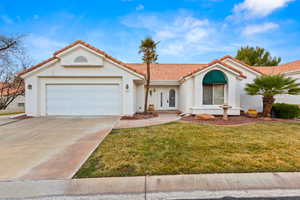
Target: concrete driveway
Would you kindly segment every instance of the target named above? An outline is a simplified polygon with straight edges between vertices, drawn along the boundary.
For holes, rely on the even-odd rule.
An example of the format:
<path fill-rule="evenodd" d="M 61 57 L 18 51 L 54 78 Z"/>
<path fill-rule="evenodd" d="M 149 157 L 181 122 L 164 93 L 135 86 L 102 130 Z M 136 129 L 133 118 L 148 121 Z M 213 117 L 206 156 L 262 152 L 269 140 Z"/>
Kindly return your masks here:
<path fill-rule="evenodd" d="M 89 118 L 69 117 L 67 118 L 35 118 L 23 120 L 9 124 L 0 127 L 0 179 L 54 179 L 71 178 L 99 144 L 109 133 L 115 124 L 119 119 L 119 117 L 107 117 Z"/>
<path fill-rule="evenodd" d="M 0 116 L 0 126 L 3 126 L 7 124 L 18 120 L 15 119 L 12 119 L 6 116 Z"/>

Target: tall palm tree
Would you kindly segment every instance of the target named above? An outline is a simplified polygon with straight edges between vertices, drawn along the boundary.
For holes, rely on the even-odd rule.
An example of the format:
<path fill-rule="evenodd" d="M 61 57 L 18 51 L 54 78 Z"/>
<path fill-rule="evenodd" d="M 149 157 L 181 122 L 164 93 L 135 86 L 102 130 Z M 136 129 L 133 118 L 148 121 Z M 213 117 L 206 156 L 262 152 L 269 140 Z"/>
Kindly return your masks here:
<path fill-rule="evenodd" d="M 299 95 L 300 93 L 300 83 L 295 82 L 298 80 L 288 77 L 282 74 L 277 74 L 275 75 L 267 75 L 261 76 L 256 78 L 253 83 L 247 84 L 245 90 L 249 95 L 262 95 L 263 103 L 263 116 L 266 117 L 270 117 L 271 115 L 272 105 L 275 101 L 275 96 L 280 94 Z"/>
<path fill-rule="evenodd" d="M 144 105 L 144 113 L 147 114 L 148 100 L 148 96 L 150 85 L 151 74 L 150 73 L 150 67 L 151 63 L 155 63 L 157 61 L 158 57 L 156 50 L 158 43 L 159 42 L 155 42 L 151 37 L 146 37 L 145 39 L 141 41 L 141 43 L 139 47 L 139 53 L 142 54 L 143 54 L 142 59 L 145 64 L 146 62 L 147 67 L 146 84 L 145 102 Z"/>

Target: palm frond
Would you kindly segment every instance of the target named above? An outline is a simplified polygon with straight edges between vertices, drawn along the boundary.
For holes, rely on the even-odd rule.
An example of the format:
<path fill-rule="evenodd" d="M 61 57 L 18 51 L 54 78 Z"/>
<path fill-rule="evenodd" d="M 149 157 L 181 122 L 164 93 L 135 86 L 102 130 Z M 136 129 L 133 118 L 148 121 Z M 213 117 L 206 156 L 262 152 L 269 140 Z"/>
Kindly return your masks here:
<path fill-rule="evenodd" d="M 281 94 L 298 95 L 300 94 L 300 83 L 297 83 L 297 80 L 290 77 L 288 77 L 282 74 L 277 74 L 275 75 L 267 75 L 261 76 L 256 78 L 253 83 L 247 84 L 245 90 L 249 95 L 261 95 L 267 97 L 273 97 L 273 96 Z"/>

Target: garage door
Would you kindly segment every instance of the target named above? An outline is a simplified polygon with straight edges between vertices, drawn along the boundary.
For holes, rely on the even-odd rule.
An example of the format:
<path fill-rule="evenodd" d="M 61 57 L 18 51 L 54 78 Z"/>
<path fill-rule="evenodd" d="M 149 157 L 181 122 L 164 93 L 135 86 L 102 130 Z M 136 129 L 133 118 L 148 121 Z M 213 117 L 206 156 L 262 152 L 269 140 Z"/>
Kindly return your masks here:
<path fill-rule="evenodd" d="M 46 106 L 47 115 L 120 115 L 121 107 L 121 98 L 119 85 L 46 85 L 47 89 Z"/>

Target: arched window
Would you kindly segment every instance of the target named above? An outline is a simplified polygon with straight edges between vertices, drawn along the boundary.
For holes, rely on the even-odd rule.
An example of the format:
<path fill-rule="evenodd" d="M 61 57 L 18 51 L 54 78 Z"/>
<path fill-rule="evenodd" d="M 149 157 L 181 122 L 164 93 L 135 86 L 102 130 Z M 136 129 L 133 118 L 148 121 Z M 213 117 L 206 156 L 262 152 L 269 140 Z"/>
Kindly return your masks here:
<path fill-rule="evenodd" d="M 203 104 L 206 105 L 220 105 L 224 104 L 225 96 L 225 87 L 227 83 L 227 80 L 225 75 L 222 71 L 216 70 L 212 70 L 206 74 L 203 80 Z"/>
<path fill-rule="evenodd" d="M 87 63 L 88 61 L 86 57 L 82 56 L 79 56 L 74 59 L 74 63 Z"/>

